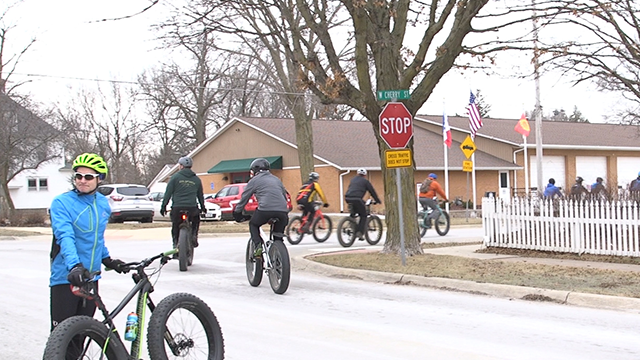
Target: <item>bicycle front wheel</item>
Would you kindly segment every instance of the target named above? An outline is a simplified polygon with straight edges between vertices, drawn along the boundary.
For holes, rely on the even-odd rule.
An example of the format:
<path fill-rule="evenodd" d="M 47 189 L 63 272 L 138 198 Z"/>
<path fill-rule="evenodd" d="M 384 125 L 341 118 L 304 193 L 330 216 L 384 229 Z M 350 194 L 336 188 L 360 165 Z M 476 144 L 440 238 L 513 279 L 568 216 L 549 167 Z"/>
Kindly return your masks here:
<path fill-rule="evenodd" d="M 246 256 L 245 255 L 246 266 L 246 272 L 248 280 L 251 286 L 257 287 L 256 286 L 260 285 L 262 279 L 263 273 L 263 265 L 262 258 L 256 258 L 252 255 L 254 255 L 255 247 L 252 240 L 250 238 L 247 245 Z"/>
<path fill-rule="evenodd" d="M 289 243 L 293 245 L 299 244 L 304 236 L 304 232 L 301 231 L 302 225 L 302 218 L 299 216 L 294 216 L 289 222 L 285 230 L 285 234 Z"/>
<path fill-rule="evenodd" d="M 441 236 L 443 236 L 447 234 L 450 229 L 450 217 L 448 213 L 444 211 L 441 211 L 439 217 L 436 219 L 435 224 L 435 228 L 437 233 Z"/>
<path fill-rule="evenodd" d="M 314 239 L 318 242 L 323 242 L 327 240 L 331 234 L 332 230 L 332 222 L 329 217 L 322 215 L 324 216 L 319 217 L 314 221 L 313 228 L 313 235 Z"/>
<path fill-rule="evenodd" d="M 180 271 L 187 271 L 188 266 L 192 264 L 193 258 L 193 248 L 191 242 L 189 229 L 185 227 L 179 229 L 178 247 L 179 251 L 179 267 Z"/>
<path fill-rule="evenodd" d="M 370 215 L 367 220 L 366 226 L 365 237 L 366 241 L 371 245 L 376 245 L 381 239 L 383 231 L 383 227 L 381 219 L 375 215 Z"/>
<path fill-rule="evenodd" d="M 355 219 L 351 218 L 352 217 L 348 216 L 343 218 L 338 222 L 337 229 L 338 240 L 340 244 L 344 247 L 350 247 L 354 243 L 356 234 L 357 227 L 357 223 Z"/>
<path fill-rule="evenodd" d="M 207 304 L 199 298 L 191 294 L 185 293 L 175 293 L 167 297 L 160 302 L 153 312 L 149 322 L 147 343 L 149 351 L 150 359 L 159 360 L 165 360 L 177 358 L 193 359 L 220 360 L 224 359 L 224 342 L 222 332 L 217 319 Z"/>
<path fill-rule="evenodd" d="M 128 358 L 128 353 L 120 341 L 111 338 L 104 354 L 101 353 L 108 335 L 108 330 L 106 326 L 96 319 L 86 316 L 74 316 L 65 320 L 55 327 L 53 331 L 50 335 L 45 348 L 43 359 L 52 360 L 64 360 L 68 358 L 79 359 L 101 359 L 115 360 Z"/>
<path fill-rule="evenodd" d="M 269 280 L 272 290 L 277 294 L 284 294 L 288 288 L 290 280 L 290 260 L 288 252 L 283 242 L 276 239 L 269 248 L 269 255 L 271 262 L 271 267 L 268 271 Z"/>

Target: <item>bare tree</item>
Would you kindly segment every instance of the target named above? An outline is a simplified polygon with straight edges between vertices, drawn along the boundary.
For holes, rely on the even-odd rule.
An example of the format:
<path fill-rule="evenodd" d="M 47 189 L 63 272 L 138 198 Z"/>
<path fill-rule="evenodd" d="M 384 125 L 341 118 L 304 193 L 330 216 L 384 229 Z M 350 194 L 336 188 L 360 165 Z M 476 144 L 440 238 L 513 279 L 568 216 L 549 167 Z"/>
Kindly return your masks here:
<path fill-rule="evenodd" d="M 586 82 L 593 84 L 600 90 L 618 92 L 633 106 L 609 117 L 623 123 L 640 125 L 640 116 L 637 112 L 640 108 L 640 26 L 638 19 L 640 4 L 636 1 L 622 0 L 604 1 L 600 0 L 574 1 L 554 1 L 560 10 L 547 27 L 550 39 L 542 46 L 552 49 L 541 54 L 541 63 L 560 69 L 567 75 L 572 76 L 575 84 Z M 558 38 L 559 34 L 573 34 L 571 39 Z"/>
<path fill-rule="evenodd" d="M 531 21 L 531 2 L 512 0 L 508 5 L 494 4 L 485 10 L 488 0 L 456 0 L 424 2 L 408 1 L 343 0 L 334 2 L 297 0 L 247 1 L 222 1 L 207 0 L 208 10 L 198 13 L 200 17 L 208 19 L 210 27 L 225 34 L 242 36 L 247 39 L 243 45 L 252 43 L 247 40 L 262 41 L 278 50 L 269 52 L 275 63 L 284 64 L 281 79 L 290 79 L 282 85 L 291 87 L 291 93 L 312 92 L 322 103 L 347 105 L 370 121 L 377 139 L 381 160 L 388 147 L 379 135 L 379 115 L 384 104 L 376 100 L 376 90 L 390 90 L 411 89 L 411 98 L 404 103 L 413 114 L 425 103 L 444 74 L 456 67 L 468 67 L 475 59 L 493 61 L 491 54 L 507 49 L 531 49 L 531 31 L 522 30 L 522 24 Z M 421 253 L 420 240 L 415 224 L 416 210 L 413 167 L 400 170 L 400 191 L 404 204 L 402 209 L 397 208 L 396 172 L 386 170 L 386 164 L 381 161 L 385 186 L 386 216 L 388 231 L 384 251 L 400 253 L 400 232 L 405 234 L 408 255 Z M 399 223 L 399 210 L 404 213 L 404 224 Z M 507 27 L 513 27 L 518 31 L 505 31 Z"/>
<path fill-rule="evenodd" d="M 9 39 L 8 35 L 11 30 L 15 29 L 16 25 L 9 25 L 7 19 L 9 11 L 17 4 L 21 1 L 19 1 L 6 7 L 4 11 L 0 15 L 0 93 L 11 94 L 16 88 L 25 82 L 12 83 L 14 84 L 9 83 L 11 77 L 15 72 L 20 60 L 35 42 L 35 38 L 32 38 L 19 52 L 8 55 L 5 53 L 7 48 L 6 46 Z"/>

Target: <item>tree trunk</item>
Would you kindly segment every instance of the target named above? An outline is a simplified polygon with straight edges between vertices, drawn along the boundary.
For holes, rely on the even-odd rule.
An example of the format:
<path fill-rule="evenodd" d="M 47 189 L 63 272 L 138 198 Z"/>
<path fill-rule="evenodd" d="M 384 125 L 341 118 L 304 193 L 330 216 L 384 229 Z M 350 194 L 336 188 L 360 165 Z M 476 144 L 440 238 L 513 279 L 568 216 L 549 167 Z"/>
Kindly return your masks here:
<path fill-rule="evenodd" d="M 295 121 L 296 140 L 298 148 L 298 153 L 300 168 L 301 183 L 308 181 L 308 174 L 314 170 L 313 145 L 313 135 L 312 122 L 310 116 L 306 111 L 304 106 L 304 102 L 297 98 L 293 103 L 292 111 Z"/>

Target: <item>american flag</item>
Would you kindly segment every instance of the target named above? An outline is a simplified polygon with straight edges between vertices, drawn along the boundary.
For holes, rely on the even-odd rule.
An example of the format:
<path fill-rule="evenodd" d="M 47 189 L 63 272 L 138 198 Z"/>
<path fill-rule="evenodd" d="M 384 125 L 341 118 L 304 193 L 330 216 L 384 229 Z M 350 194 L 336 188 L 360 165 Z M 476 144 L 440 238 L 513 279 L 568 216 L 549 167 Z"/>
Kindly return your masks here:
<path fill-rule="evenodd" d="M 482 122 L 477 106 L 475 102 L 475 98 L 474 94 L 470 91 L 470 102 L 468 108 L 469 119 L 470 123 L 471 137 L 473 139 L 479 129 L 483 126 Z"/>

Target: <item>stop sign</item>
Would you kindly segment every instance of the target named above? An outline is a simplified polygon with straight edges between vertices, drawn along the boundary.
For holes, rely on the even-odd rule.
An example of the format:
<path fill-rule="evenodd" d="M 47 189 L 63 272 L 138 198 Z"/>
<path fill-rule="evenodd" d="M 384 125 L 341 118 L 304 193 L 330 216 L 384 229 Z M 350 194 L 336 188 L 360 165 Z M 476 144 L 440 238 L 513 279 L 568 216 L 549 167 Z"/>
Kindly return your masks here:
<path fill-rule="evenodd" d="M 390 102 L 384 107 L 379 116 L 380 126 L 380 134 L 390 148 L 405 148 L 413 135 L 412 116 L 403 103 L 399 102 Z"/>

